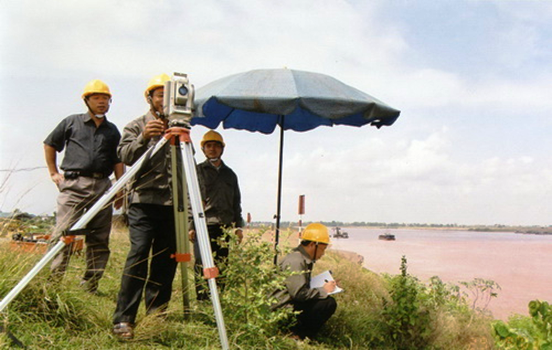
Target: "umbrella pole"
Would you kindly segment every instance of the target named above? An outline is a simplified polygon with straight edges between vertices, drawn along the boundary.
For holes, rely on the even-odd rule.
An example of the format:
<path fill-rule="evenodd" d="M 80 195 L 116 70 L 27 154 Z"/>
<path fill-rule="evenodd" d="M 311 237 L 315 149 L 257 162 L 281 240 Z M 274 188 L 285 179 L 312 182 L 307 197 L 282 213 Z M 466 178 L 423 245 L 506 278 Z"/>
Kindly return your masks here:
<path fill-rule="evenodd" d="M 278 253 L 279 235 L 280 229 L 281 207 L 282 183 L 282 172 L 283 158 L 284 136 L 284 130 L 283 126 L 285 117 L 283 114 L 281 117 L 280 132 L 279 158 L 278 174 L 277 195 L 277 212 L 276 216 L 275 239 L 275 254 L 274 263 L 277 264 L 278 258 Z"/>

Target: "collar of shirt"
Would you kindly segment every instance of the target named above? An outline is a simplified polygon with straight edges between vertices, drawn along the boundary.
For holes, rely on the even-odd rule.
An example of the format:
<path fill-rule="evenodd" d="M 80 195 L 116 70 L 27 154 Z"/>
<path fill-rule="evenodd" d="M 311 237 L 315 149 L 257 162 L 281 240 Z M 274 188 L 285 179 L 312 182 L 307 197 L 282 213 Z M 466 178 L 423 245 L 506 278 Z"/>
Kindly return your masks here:
<path fill-rule="evenodd" d="M 313 261 L 309 254 L 306 251 L 302 245 L 299 245 L 298 248 L 298 250 L 304 257 L 305 258 L 308 265 L 312 265 L 313 263 Z"/>
<path fill-rule="evenodd" d="M 89 112 L 85 112 L 87 113 L 82 114 L 83 121 L 84 123 L 88 123 L 90 122 L 94 123 L 94 122 Z M 99 126 L 103 126 L 105 121 L 106 123 L 107 121 L 107 116 L 105 116 L 102 120 Z"/>
<path fill-rule="evenodd" d="M 224 168 L 226 168 L 226 166 L 222 159 L 219 167 L 214 166 L 209 159 L 206 159 L 204 162 L 200 163 L 200 166 L 203 167 L 208 167 L 213 169 L 217 171 L 219 171 Z"/>
<path fill-rule="evenodd" d="M 147 123 L 149 121 L 151 120 L 155 120 L 158 119 L 157 116 L 154 115 L 151 111 L 152 110 L 148 110 L 148 111 L 145 116 L 147 117 L 145 119 Z"/>

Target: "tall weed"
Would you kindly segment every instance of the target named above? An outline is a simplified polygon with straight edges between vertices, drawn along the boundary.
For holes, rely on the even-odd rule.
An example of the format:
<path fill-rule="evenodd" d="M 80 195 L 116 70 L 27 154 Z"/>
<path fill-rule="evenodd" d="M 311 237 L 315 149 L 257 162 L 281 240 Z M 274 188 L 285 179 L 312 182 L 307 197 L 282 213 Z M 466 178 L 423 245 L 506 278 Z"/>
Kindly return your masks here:
<path fill-rule="evenodd" d="M 236 343 L 248 345 L 252 340 L 262 340 L 266 341 L 278 334 L 280 326 L 287 323 L 293 313 L 289 310 L 284 308 L 276 311 L 271 311 L 270 306 L 276 302 L 271 296 L 272 291 L 284 288 L 284 282 L 289 273 L 278 270 L 273 262 L 275 253 L 271 243 L 263 240 L 264 229 L 256 232 L 250 232 L 242 243 L 238 243 L 237 238 L 229 234 L 228 244 L 230 253 L 226 264 L 223 268 L 225 287 L 221 295 L 222 304 L 225 318 L 228 326 L 236 335 Z"/>

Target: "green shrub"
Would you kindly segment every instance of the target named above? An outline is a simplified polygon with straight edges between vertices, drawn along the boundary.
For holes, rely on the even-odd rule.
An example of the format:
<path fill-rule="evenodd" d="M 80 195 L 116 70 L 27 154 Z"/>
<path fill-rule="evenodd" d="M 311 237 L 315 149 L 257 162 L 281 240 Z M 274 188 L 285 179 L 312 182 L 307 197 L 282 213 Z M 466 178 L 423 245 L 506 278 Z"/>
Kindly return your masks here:
<path fill-rule="evenodd" d="M 395 349 L 422 349 L 427 348 L 428 342 L 428 337 L 431 333 L 429 321 L 429 312 L 425 303 L 424 295 L 420 293 L 423 289 L 422 285 L 415 277 L 411 276 L 407 273 L 407 261 L 403 255 L 400 268 L 401 274 L 390 278 L 390 300 L 385 300 L 382 312 L 384 327 L 384 341 Z"/>
<path fill-rule="evenodd" d="M 254 340 L 266 342 L 278 334 L 280 326 L 287 323 L 292 314 L 291 310 L 283 308 L 276 311 L 271 311 L 270 306 L 277 301 L 270 296 L 273 291 L 284 288 L 284 282 L 289 273 L 279 271 L 273 263 L 275 252 L 271 243 L 262 239 L 263 231 L 249 233 L 248 237 L 240 244 L 233 235 L 229 235 L 229 257 L 223 269 L 224 274 L 225 288 L 221 294 L 221 302 L 225 319 L 228 329 L 237 335 L 235 342 L 244 345 L 250 343 Z"/>
<path fill-rule="evenodd" d="M 552 348 L 552 308 L 550 304 L 545 301 L 534 300 L 529 303 L 529 316 L 516 315 L 510 318 L 508 323 L 501 321 L 497 321 L 493 324 L 496 343 L 497 347 L 503 349 L 540 349 L 544 350 Z"/>
<path fill-rule="evenodd" d="M 401 274 L 396 276 L 385 276 L 390 285 L 389 298 L 383 300 L 383 306 L 380 317 L 381 348 L 404 349 L 486 349 L 492 347 L 491 332 L 488 317 L 478 311 L 473 310 L 458 286 L 443 283 L 439 277 L 432 277 L 427 285 L 407 273 L 407 259 L 403 255 L 400 268 Z"/>

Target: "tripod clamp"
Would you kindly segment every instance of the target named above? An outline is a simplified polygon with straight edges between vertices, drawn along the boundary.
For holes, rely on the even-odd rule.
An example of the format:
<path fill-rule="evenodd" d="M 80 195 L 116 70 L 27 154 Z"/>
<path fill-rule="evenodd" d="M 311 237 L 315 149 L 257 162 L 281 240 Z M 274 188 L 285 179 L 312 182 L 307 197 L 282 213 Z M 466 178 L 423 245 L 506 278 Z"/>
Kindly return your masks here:
<path fill-rule="evenodd" d="M 189 253 L 176 253 L 170 255 L 170 258 L 174 258 L 176 261 L 177 262 L 190 262 L 191 260 L 191 254 Z"/>
<path fill-rule="evenodd" d="M 190 143 L 192 142 L 190 136 L 190 129 L 182 126 L 175 126 L 168 128 L 165 133 L 166 133 L 164 137 L 171 140 L 171 144 L 173 145 L 177 145 L 179 141 L 183 142 Z"/>

